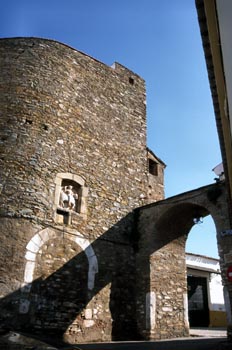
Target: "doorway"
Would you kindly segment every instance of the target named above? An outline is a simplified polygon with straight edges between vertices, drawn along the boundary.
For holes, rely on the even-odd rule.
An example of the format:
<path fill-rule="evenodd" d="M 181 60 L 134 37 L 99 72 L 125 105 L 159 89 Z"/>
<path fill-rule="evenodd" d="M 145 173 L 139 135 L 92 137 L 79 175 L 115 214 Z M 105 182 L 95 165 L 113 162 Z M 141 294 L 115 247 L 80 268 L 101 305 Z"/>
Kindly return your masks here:
<path fill-rule="evenodd" d="M 189 319 L 190 327 L 209 327 L 209 316 L 208 297 L 207 282 L 207 278 L 203 277 L 198 277 L 190 275 L 187 276 L 188 292 L 188 301 L 189 315 Z"/>

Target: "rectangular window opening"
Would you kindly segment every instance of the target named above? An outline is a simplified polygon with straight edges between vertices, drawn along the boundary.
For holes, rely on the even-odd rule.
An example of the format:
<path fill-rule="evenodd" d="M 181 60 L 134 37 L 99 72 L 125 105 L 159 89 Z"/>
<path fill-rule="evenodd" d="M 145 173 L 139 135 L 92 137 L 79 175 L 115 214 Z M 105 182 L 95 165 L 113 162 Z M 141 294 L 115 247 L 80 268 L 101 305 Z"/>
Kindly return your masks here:
<path fill-rule="evenodd" d="M 158 176 L 158 163 L 151 159 L 148 159 L 149 172 L 151 175 Z"/>

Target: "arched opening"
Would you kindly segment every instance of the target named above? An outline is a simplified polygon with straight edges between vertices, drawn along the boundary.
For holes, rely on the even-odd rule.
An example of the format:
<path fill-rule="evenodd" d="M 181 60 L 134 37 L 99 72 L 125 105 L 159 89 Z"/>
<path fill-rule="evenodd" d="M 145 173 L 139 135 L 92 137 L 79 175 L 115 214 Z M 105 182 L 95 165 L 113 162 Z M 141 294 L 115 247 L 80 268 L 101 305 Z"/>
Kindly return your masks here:
<path fill-rule="evenodd" d="M 143 258 L 138 257 L 138 266 L 142 264 L 146 266 L 142 277 L 141 288 L 145 287 L 145 296 L 141 296 L 141 303 L 143 303 L 144 297 L 148 299 L 144 312 L 146 316 L 147 321 L 145 326 L 148 334 L 152 334 L 152 337 L 160 337 L 185 336 L 189 334 L 188 295 L 187 274 L 185 252 L 186 242 L 188 235 L 192 228 L 198 222 L 209 215 L 209 210 L 202 205 L 190 201 L 179 203 L 176 201 L 173 203 L 160 202 L 159 204 L 145 208 L 140 218 L 140 246 L 142 250 L 140 253 Z"/>
<path fill-rule="evenodd" d="M 222 273 L 227 317 L 229 325 L 231 319 L 230 286 L 226 277 L 231 259 L 231 248 L 230 244 L 231 232 L 228 212 L 226 192 L 223 184 L 216 184 L 207 186 L 169 198 L 165 200 L 142 207 L 138 212 L 138 230 L 135 237 L 139 237 L 136 260 L 137 282 L 139 293 L 137 297 L 137 316 L 139 331 L 148 339 L 158 339 L 185 336 L 189 335 L 188 294 L 186 259 L 185 247 L 188 235 L 193 226 L 197 227 L 197 223 L 206 220 L 207 215 L 212 215 L 215 223 L 217 233 L 216 237 L 220 259 L 220 266 Z M 214 286 L 218 287 L 218 275 L 218 271 L 214 269 L 209 279 L 215 282 Z M 217 308 L 212 311 L 222 312 L 221 307 L 217 302 L 217 297 L 210 299 L 210 307 L 214 300 Z M 142 319 L 141 314 L 146 316 L 146 322 Z M 211 313 L 209 325 L 213 323 Z M 218 266 L 218 259 L 213 259 Z M 201 239 L 197 244 L 202 245 Z M 144 268 L 141 274 L 141 266 Z"/>
<path fill-rule="evenodd" d="M 209 215 L 200 220 L 199 223 L 195 223 L 188 235 L 188 238 L 186 244 L 186 252 L 196 254 L 202 255 L 218 259 L 217 235 L 215 224 L 211 215 Z"/>
<path fill-rule="evenodd" d="M 168 206 L 163 201 L 162 203 L 145 208 L 140 217 L 139 226 L 140 230 L 139 233 L 140 239 L 138 249 L 137 261 L 138 271 L 143 265 L 143 275 L 139 274 L 138 282 L 140 293 L 138 296 L 138 310 L 146 315 L 146 324 L 138 314 L 139 327 L 144 330 L 140 333 L 149 338 L 152 334 L 152 337 L 157 339 L 183 336 L 189 335 L 189 330 L 187 300 L 187 283 L 185 253 L 185 247 L 187 236 L 194 223 L 193 219 L 197 216 L 204 217 L 208 215 L 208 211 L 204 207 L 191 203 L 175 203 Z"/>
<path fill-rule="evenodd" d="M 25 285 L 21 290 L 21 296 L 19 310 L 20 316 L 24 317 L 26 326 L 46 330 L 49 332 L 55 330 L 59 330 L 61 335 L 67 330 L 72 329 L 72 333 L 79 332 L 82 328 L 82 324 L 92 324 L 93 321 L 89 314 L 90 310 L 83 312 L 95 283 L 95 275 L 98 271 L 98 261 L 92 246 L 89 241 L 78 232 L 68 231 L 64 232 L 47 228 L 34 235 L 27 246 L 24 280 Z"/>
<path fill-rule="evenodd" d="M 187 274 L 188 296 L 188 314 L 190 327 L 226 327 L 226 315 L 221 276 L 218 253 L 216 228 L 212 216 L 210 215 L 195 222 L 195 224 L 189 232 L 186 244 L 186 258 Z"/>
<path fill-rule="evenodd" d="M 33 324 L 38 328 L 38 326 L 43 329 L 49 334 L 55 330 L 63 334 L 74 319 L 76 330 L 81 329 L 83 323 L 80 305 L 86 305 L 88 298 L 88 272 L 89 266 L 87 256 L 80 246 L 67 237 L 61 235 L 56 237 L 45 242 L 38 252 L 36 256 L 34 275 L 34 279 L 30 293 L 30 316 L 33 320 Z"/>

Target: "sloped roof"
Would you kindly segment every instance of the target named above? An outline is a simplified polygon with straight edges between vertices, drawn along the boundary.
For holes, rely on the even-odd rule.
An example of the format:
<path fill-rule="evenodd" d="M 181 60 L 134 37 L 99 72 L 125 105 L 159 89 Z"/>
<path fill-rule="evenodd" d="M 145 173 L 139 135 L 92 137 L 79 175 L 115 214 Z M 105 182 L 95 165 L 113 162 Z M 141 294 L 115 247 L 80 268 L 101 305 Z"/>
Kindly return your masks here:
<path fill-rule="evenodd" d="M 165 167 L 166 167 L 166 164 L 158 157 L 156 155 L 151 149 L 147 147 L 147 152 L 151 154 L 155 159 Z"/>

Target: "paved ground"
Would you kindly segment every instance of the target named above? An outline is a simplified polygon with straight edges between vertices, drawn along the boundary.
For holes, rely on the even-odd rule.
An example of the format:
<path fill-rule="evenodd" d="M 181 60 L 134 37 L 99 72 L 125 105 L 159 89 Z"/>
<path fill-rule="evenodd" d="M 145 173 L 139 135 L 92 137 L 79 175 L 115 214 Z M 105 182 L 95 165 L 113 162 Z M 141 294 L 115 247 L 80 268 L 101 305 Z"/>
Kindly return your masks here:
<path fill-rule="evenodd" d="M 39 341 L 30 337 L 13 332 L 10 332 L 0 337 L 0 350 L 73 350 L 77 349 L 84 350 L 232 350 L 232 343 L 227 343 L 226 333 L 225 330 L 219 329 L 195 329 L 191 329 L 192 336 L 188 338 L 183 338 L 167 340 L 157 341 L 129 342 L 121 342 L 99 343 L 71 345 L 65 344 L 56 344 L 54 339 L 44 342 Z"/>
<path fill-rule="evenodd" d="M 194 328 L 190 330 L 190 338 L 183 338 L 166 340 L 158 341 L 134 342 L 126 342 L 99 344 L 78 344 L 79 348 L 85 350 L 232 350 L 232 344 L 228 345 L 227 340 L 227 333 L 225 329 Z"/>
<path fill-rule="evenodd" d="M 227 336 L 227 332 L 226 329 L 222 328 L 191 328 L 190 331 L 190 336 L 195 337 L 195 336 L 202 337 L 225 337 Z"/>
<path fill-rule="evenodd" d="M 132 343 L 132 342 L 100 344 L 88 344 L 78 345 L 80 349 L 87 350 L 232 350 L 232 344 L 228 347 L 225 341 L 225 338 L 202 338 L 194 339 L 190 338 L 188 339 L 183 339 L 163 341 L 147 342 L 136 342 Z"/>

